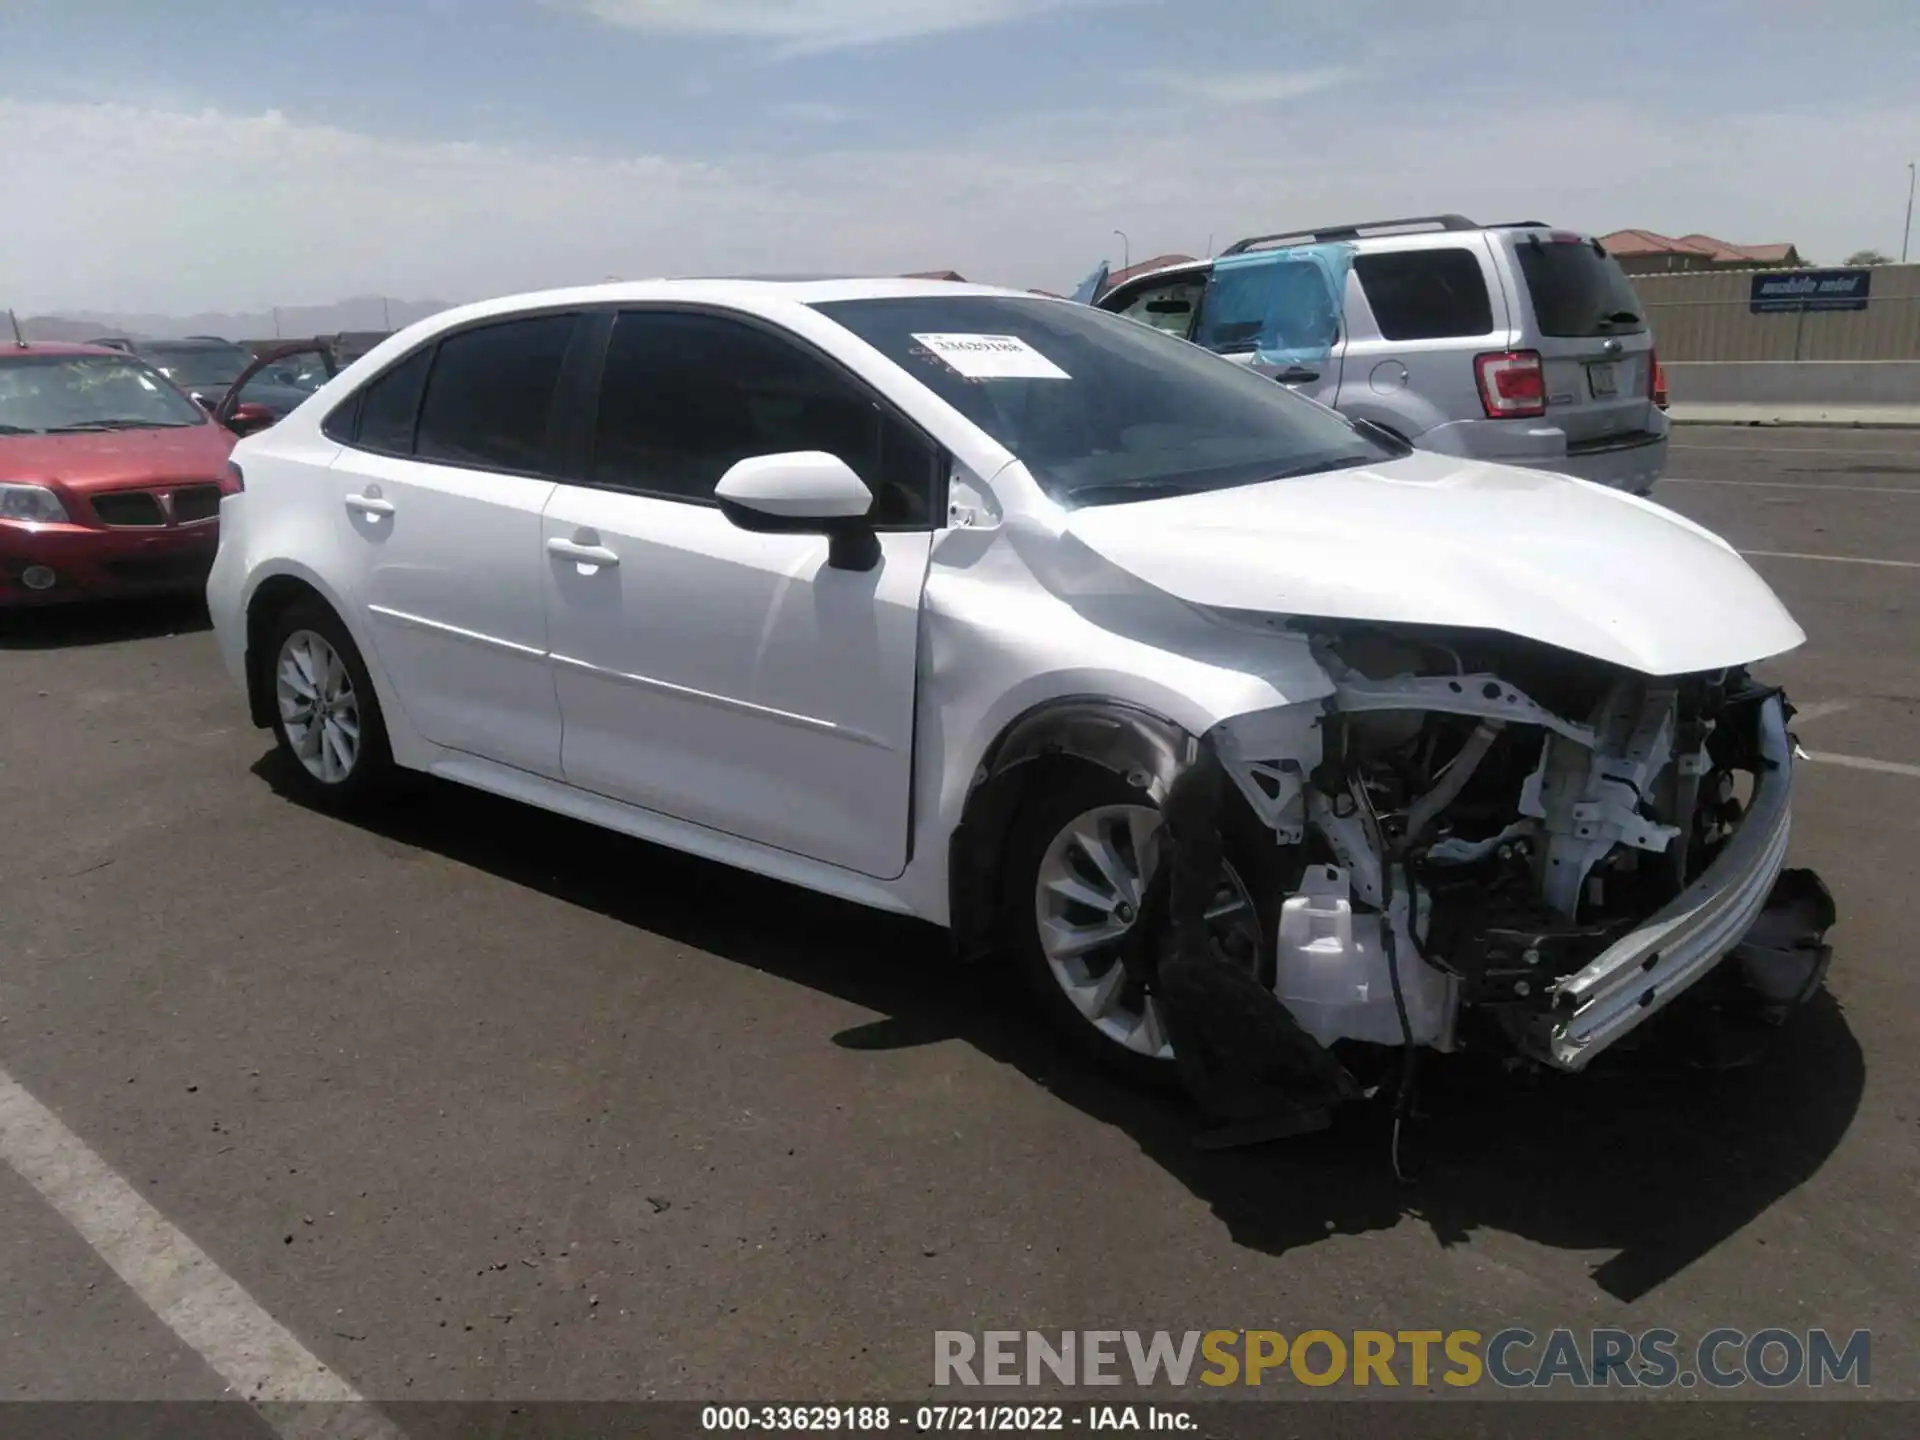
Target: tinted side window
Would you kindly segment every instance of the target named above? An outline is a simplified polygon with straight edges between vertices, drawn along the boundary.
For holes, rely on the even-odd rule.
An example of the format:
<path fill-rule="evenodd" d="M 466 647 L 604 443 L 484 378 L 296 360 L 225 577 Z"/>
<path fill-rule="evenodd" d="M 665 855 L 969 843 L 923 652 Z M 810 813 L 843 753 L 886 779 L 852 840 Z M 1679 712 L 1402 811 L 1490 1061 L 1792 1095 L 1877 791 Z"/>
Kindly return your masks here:
<path fill-rule="evenodd" d="M 364 448 L 398 454 L 412 454 L 415 424 L 432 352 L 429 347 L 417 352 L 364 387 L 358 399 L 359 415 L 355 439 Z"/>
<path fill-rule="evenodd" d="M 1478 258 L 1468 249 L 1454 248 L 1358 255 L 1354 267 L 1374 312 L 1382 336 L 1390 340 L 1414 340 L 1487 335 L 1493 328 L 1490 299 Z"/>
<path fill-rule="evenodd" d="M 548 315 L 504 322 L 454 334 L 439 344 L 421 407 L 416 452 L 420 458 L 462 465 L 533 473 L 545 469 L 549 422 L 563 362 L 575 323 L 574 315 Z"/>
<path fill-rule="evenodd" d="M 938 451 L 848 377 L 796 344 L 744 322 L 708 315 L 634 311 L 618 316 L 608 349 L 598 405 L 591 479 L 598 484 L 704 503 L 732 464 L 753 456 L 801 450 L 821 450 L 843 459 L 874 491 L 873 523 L 895 527 L 927 527 L 933 525 Z"/>

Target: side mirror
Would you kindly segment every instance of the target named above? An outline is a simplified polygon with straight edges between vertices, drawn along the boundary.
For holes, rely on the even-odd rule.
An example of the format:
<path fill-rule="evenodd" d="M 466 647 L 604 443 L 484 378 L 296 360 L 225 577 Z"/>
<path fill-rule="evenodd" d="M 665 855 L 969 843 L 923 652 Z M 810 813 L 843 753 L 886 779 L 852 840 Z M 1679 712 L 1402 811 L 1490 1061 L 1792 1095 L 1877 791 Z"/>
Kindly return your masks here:
<path fill-rule="evenodd" d="M 237 434 L 244 436 L 271 426 L 277 418 L 268 406 L 253 402 L 244 402 L 235 406 L 225 420 L 226 426 Z"/>
<path fill-rule="evenodd" d="M 714 490 L 723 515 L 738 528 L 755 533 L 822 534 L 830 538 L 828 565 L 842 570 L 868 571 L 878 563 L 880 551 L 877 537 L 867 517 L 874 499 L 869 488 L 845 462 L 826 452 L 802 451 L 747 458 L 730 467 Z"/>

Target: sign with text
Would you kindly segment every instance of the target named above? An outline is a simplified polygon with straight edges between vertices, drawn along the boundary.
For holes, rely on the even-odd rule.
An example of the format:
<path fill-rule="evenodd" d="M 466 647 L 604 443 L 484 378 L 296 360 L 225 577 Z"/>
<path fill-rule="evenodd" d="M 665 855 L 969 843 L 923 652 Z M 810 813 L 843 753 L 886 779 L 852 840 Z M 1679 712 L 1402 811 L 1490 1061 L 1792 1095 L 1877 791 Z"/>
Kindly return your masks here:
<path fill-rule="evenodd" d="M 1869 300 L 1871 272 L 1868 268 L 1764 273 L 1752 276 L 1750 292 L 1750 314 L 1866 310 Z"/>

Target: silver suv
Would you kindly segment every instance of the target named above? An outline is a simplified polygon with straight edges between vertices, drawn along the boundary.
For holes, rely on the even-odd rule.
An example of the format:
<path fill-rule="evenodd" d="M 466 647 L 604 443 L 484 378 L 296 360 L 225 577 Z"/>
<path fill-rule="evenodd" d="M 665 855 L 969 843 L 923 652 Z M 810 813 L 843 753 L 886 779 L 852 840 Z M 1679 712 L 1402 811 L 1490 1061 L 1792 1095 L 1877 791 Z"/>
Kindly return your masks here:
<path fill-rule="evenodd" d="M 1371 421 L 1425 450 L 1556 471 L 1645 495 L 1665 468 L 1669 430 L 1662 379 L 1644 309 L 1622 269 L 1594 238 L 1532 222 L 1481 225 L 1456 214 L 1290 232 L 1241 240 L 1210 260 L 1187 262 L 1128 279 L 1093 300 L 1100 308 L 1137 319 L 1247 363 L 1355 420 Z"/>

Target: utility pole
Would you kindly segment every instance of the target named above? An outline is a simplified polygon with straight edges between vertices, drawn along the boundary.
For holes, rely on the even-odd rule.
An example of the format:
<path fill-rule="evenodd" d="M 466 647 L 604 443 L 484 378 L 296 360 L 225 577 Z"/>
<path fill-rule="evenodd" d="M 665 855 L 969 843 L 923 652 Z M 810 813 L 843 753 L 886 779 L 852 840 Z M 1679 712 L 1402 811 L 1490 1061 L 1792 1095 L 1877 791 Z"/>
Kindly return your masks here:
<path fill-rule="evenodd" d="M 390 311 L 387 297 L 382 296 L 383 320 L 383 328 L 389 331 L 392 329 L 390 318 Z"/>
<path fill-rule="evenodd" d="M 281 338 L 281 325 L 279 309 L 276 305 L 272 310 L 276 341 Z"/>
<path fill-rule="evenodd" d="M 1907 199 L 1906 216 L 1903 231 L 1901 258 L 1903 264 L 1907 262 L 1913 210 L 1915 179 L 1915 162 L 1910 161 L 1908 165 L 1909 173 L 1909 194 Z"/>
<path fill-rule="evenodd" d="M 1130 268 L 1130 242 L 1124 231 L 1116 229 L 1111 232 L 1123 240 L 1123 270 Z"/>

